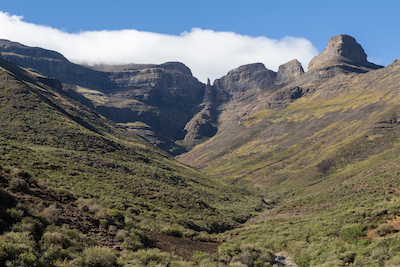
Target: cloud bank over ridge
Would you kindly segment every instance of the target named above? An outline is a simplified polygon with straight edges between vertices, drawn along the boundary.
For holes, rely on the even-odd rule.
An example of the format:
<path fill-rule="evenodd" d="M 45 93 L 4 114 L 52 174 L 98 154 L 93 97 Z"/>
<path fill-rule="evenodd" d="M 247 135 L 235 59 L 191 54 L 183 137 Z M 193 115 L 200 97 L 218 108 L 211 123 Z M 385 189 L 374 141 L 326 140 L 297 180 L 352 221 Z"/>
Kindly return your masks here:
<path fill-rule="evenodd" d="M 305 68 L 311 59 L 319 53 L 308 39 L 293 37 L 285 37 L 279 40 L 271 39 L 263 36 L 257 37 L 246 36 L 231 32 L 219 32 L 194 28 L 188 32 L 184 32 L 179 35 L 171 35 L 140 31 L 132 29 L 113 31 L 84 31 L 76 33 L 70 33 L 47 26 L 33 24 L 23 21 L 23 17 L 8 14 L 0 11 L 0 38 L 22 43 L 29 46 L 36 46 L 57 51 L 74 63 L 97 64 L 110 64 L 147 63 L 160 64 L 169 61 L 178 61 L 183 63 L 191 69 L 195 77 L 204 83 L 208 77 L 211 81 L 224 75 L 230 70 L 241 65 L 258 62 L 264 63 L 267 68 L 276 71 L 280 65 L 297 58 Z"/>

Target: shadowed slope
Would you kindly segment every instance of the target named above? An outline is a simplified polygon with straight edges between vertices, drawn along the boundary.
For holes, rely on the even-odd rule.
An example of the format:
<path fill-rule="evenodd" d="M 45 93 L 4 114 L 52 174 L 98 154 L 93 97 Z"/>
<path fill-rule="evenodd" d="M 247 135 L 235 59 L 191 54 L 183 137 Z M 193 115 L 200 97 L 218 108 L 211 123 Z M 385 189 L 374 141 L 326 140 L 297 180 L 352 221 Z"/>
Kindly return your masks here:
<path fill-rule="evenodd" d="M 1 165 L 13 168 L 20 168 L 31 172 L 35 178 L 51 181 L 57 185 L 67 187 L 79 196 L 90 199 L 108 207 L 125 211 L 129 209 L 138 215 L 137 226 L 159 231 L 164 226 L 176 225 L 182 231 L 198 231 L 219 232 L 236 226 L 260 205 L 260 200 L 248 192 L 216 181 L 186 166 L 129 132 L 116 128 L 114 124 L 72 99 L 60 89 L 48 86 L 45 78 L 38 79 L 36 76 L 5 61 L 0 61 L 0 118 L 1 122 L 0 135 L 0 151 Z"/>

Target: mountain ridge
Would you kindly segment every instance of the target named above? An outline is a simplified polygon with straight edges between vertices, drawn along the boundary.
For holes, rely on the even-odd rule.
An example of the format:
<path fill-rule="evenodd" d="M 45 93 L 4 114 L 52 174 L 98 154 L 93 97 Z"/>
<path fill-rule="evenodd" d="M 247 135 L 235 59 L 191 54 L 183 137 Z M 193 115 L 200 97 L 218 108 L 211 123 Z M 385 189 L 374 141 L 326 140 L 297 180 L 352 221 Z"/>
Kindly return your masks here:
<path fill-rule="evenodd" d="M 186 91 L 175 82 L 181 78 L 192 81 L 186 68 L 178 63 L 170 63 L 164 70 L 157 65 L 98 66 L 94 67 L 117 77 L 112 81 L 128 83 L 131 76 L 142 87 L 146 80 L 154 82 L 153 88 L 138 87 L 130 96 L 139 96 L 143 99 L 110 97 L 106 92 L 63 82 L 64 91 L 60 91 L 58 80 L 39 76 L 31 69 L 21 69 L 11 63 L 0 60 L 8 70 L 0 71 L 0 113 L 1 117 L 0 144 L 1 174 L 7 179 L 32 177 L 66 187 L 77 195 L 105 205 L 111 213 L 98 218 L 112 227 L 106 230 L 111 233 L 122 226 L 128 227 L 131 237 L 141 242 L 135 243 L 125 235 L 125 242 L 131 242 L 118 255 L 122 265 L 127 263 L 124 257 L 130 255 L 130 264 L 149 266 L 155 262 L 137 262 L 147 256 L 157 260 L 162 256 L 149 250 L 133 252 L 146 240 L 136 228 L 202 240 L 223 241 L 215 255 L 195 253 L 192 264 L 163 259 L 163 265 L 236 266 L 263 266 L 277 263 L 273 255 L 290 254 L 298 266 L 398 266 L 400 262 L 398 243 L 400 239 L 400 183 L 398 177 L 400 173 L 400 61 L 396 60 L 386 68 L 368 63 L 363 49 L 352 37 L 340 35 L 330 39 L 327 49 L 314 59 L 312 68 L 304 72 L 298 62 L 292 61 L 281 66 L 277 73 L 268 70 L 261 64 L 247 64 L 233 70 L 212 85 L 210 80 L 202 89 L 187 92 L 199 92 L 199 97 L 187 107 L 194 108 L 181 124 L 185 132 L 176 143 L 190 151 L 176 157 L 214 178 L 209 178 L 145 142 L 125 129 L 137 127 L 151 132 L 154 125 L 148 125 L 141 121 L 120 123 L 118 128 L 114 123 L 74 100 L 65 91 L 80 93 L 94 104 L 116 101 L 107 108 L 122 116 L 121 107 L 137 115 L 148 110 L 159 119 L 169 114 L 161 112 L 166 99 L 145 104 L 153 92 L 163 92 L 163 96 L 176 92 L 181 97 Z M 87 251 L 81 248 L 75 256 L 69 254 L 64 264 L 89 266 Z M 28 227 L 21 219 L 11 228 L 16 233 L 6 233 L 0 237 L 0 243 Z M 46 251 L 43 238 L 33 251 Z M 19 210 L 10 210 L 5 216 L 18 216 Z M 80 118 L 91 127 L 76 122 L 72 118 Z M 52 231 L 50 227 L 43 236 L 47 237 Z M 66 233 L 58 227 L 58 235 Z M 121 96 L 130 92 L 117 91 Z M 164 83 L 172 86 L 160 87 Z"/>
<path fill-rule="evenodd" d="M 174 155 L 182 153 L 195 144 L 213 135 L 218 114 L 217 106 L 227 101 L 232 97 L 229 85 L 224 83 L 234 84 L 235 80 L 244 78 L 244 75 L 250 75 L 245 79 L 252 79 L 261 74 L 269 76 L 272 80 L 266 83 L 264 77 L 258 77 L 258 82 L 253 81 L 253 88 L 260 87 L 265 88 L 274 83 L 281 85 L 302 74 L 301 64 L 294 60 L 281 66 L 277 73 L 267 69 L 261 63 L 258 67 L 258 72 L 254 73 L 254 65 L 250 64 L 231 71 L 226 78 L 218 79 L 207 89 L 207 85 L 201 83 L 193 77 L 189 68 L 178 62 L 168 62 L 160 65 L 150 64 L 134 64 L 111 66 L 81 66 L 70 62 L 58 53 L 38 48 L 31 48 L 3 39 L 0 43 L 0 52 L 2 57 L 24 67 L 39 71 L 45 75 L 58 78 L 64 83 L 63 88 L 79 101 L 88 106 L 95 109 L 103 115 L 112 120 L 123 125 L 164 150 Z M 203 112 L 211 112 L 208 119 L 199 124 L 195 117 L 200 118 L 204 106 L 214 107 Z M 204 125 L 209 125 L 205 131 L 190 125 Z M 251 88 L 232 89 L 232 90 L 247 91 Z M 179 140 L 184 140 L 185 146 L 179 146 Z M 140 120 L 143 125 L 132 123 Z M 239 74 L 237 78 L 232 77 Z"/>

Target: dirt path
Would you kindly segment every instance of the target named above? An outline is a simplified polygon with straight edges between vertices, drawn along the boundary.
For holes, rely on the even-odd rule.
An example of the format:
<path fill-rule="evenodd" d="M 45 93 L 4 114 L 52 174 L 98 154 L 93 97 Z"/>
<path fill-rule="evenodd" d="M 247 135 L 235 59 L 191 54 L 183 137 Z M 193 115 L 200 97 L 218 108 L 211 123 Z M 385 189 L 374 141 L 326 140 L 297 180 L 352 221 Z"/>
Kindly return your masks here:
<path fill-rule="evenodd" d="M 364 237 L 370 241 L 372 241 L 377 238 L 382 238 L 391 237 L 397 233 L 400 232 L 400 216 L 396 216 L 390 220 L 388 220 L 385 222 L 392 224 L 393 228 L 394 231 L 391 233 L 385 236 L 383 236 L 381 237 L 376 234 L 376 229 L 373 229 L 366 231 L 366 237 Z"/>
<path fill-rule="evenodd" d="M 220 243 L 214 242 L 202 242 L 193 240 L 189 238 L 168 236 L 163 234 L 154 232 L 146 231 L 146 234 L 151 238 L 155 239 L 156 241 L 155 247 L 159 248 L 162 251 L 168 252 L 180 256 L 186 260 L 191 261 L 193 257 L 194 252 L 197 251 L 206 252 L 212 254 L 217 253 L 217 249 Z"/>

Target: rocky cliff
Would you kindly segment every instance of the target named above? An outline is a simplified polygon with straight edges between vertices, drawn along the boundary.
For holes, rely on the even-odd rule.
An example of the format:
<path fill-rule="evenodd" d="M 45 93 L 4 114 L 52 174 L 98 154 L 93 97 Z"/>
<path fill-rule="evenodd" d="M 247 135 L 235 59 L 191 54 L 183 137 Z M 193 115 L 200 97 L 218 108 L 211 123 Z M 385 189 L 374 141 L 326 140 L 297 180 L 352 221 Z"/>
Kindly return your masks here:
<path fill-rule="evenodd" d="M 179 157 L 184 162 L 200 168 L 207 168 L 212 165 L 218 160 L 221 164 L 225 164 L 224 158 L 228 159 L 230 154 L 236 149 L 260 136 L 263 141 L 272 140 L 297 128 L 298 132 L 302 128 L 294 122 L 300 118 L 295 117 L 288 121 L 284 118 L 292 116 L 288 110 L 289 115 L 275 118 L 273 114 L 279 114 L 280 110 L 285 110 L 294 103 L 302 103 L 303 99 L 331 99 L 343 93 L 339 88 L 346 88 L 346 79 L 353 76 L 382 68 L 382 67 L 369 62 L 363 48 L 351 37 L 344 34 L 330 38 L 329 43 L 323 52 L 310 62 L 307 72 L 304 72 L 300 62 L 294 60 L 280 66 L 277 73 L 267 69 L 260 63 L 245 65 L 231 71 L 225 76 L 215 81 L 211 90 L 218 91 L 218 95 L 226 95 L 228 100 L 220 103 L 216 110 L 218 114 L 218 132 L 213 138 Z M 293 139 L 288 139 L 281 149 L 297 141 Z M 272 143 L 267 146 L 274 147 L 276 143 Z M 304 138 L 296 134 L 296 138 Z M 308 114 L 314 114 L 312 109 Z M 335 78 L 335 82 L 329 83 Z M 301 110 L 308 108 L 304 106 Z M 309 116 L 304 114 L 299 116 Z M 268 120 L 263 119 L 268 116 Z"/>
<path fill-rule="evenodd" d="M 103 73 L 69 62 L 64 56 L 57 52 L 37 47 L 29 47 L 18 43 L 5 40 L 0 40 L 0 56 L 5 59 L 25 68 L 29 68 L 38 71 L 46 76 L 58 78 L 64 83 L 77 84 L 84 87 L 90 87 L 99 90 L 105 90 L 108 88 L 113 87 L 111 82 L 104 73 Z"/>
<path fill-rule="evenodd" d="M 0 54 L 2 58 L 50 77 L 56 77 L 62 81 L 64 90 L 68 92 L 76 99 L 88 106 L 95 109 L 106 117 L 123 125 L 165 150 L 174 153 L 181 153 L 185 149 L 175 144 L 175 140 L 183 139 L 185 134 L 184 128 L 187 122 L 202 108 L 197 106 L 204 102 L 205 85 L 197 80 L 192 74 L 189 68 L 178 62 L 168 62 L 160 65 L 150 64 L 133 64 L 113 66 L 96 66 L 92 67 L 78 65 L 70 62 L 60 54 L 56 52 L 34 47 L 28 47 L 21 44 L 5 40 L 0 40 Z"/>
<path fill-rule="evenodd" d="M 326 78 L 333 77 L 339 74 L 352 72 L 359 73 L 363 73 L 383 67 L 367 61 L 367 56 L 360 44 L 358 44 L 354 38 L 347 35 L 342 34 L 330 38 L 328 45 L 323 52 L 311 60 L 308 66 L 308 71 L 314 79 L 321 78 Z"/>

